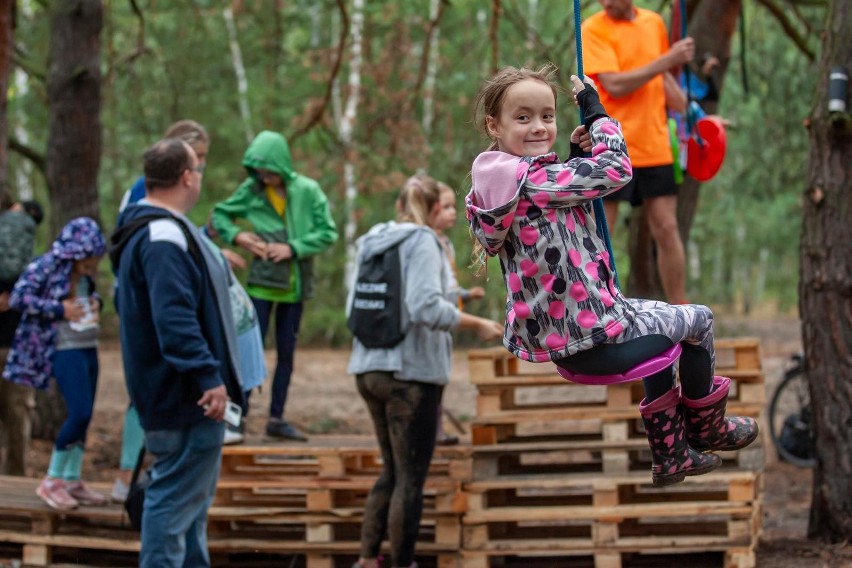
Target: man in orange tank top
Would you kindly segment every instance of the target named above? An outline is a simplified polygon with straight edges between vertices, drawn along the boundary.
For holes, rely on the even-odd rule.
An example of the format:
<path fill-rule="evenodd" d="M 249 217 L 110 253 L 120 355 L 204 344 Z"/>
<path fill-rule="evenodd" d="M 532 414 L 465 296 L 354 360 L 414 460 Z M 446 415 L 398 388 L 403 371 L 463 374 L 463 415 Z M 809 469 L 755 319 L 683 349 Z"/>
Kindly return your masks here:
<path fill-rule="evenodd" d="M 657 261 L 660 277 L 668 302 L 674 304 L 687 303 L 685 292 L 685 255 L 677 224 L 677 186 L 674 180 L 673 163 L 666 112 L 668 108 L 683 113 L 687 103 L 684 93 L 669 70 L 692 60 L 695 52 L 694 39 L 685 38 L 669 46 L 664 22 L 657 13 L 633 6 L 633 0 L 599 0 L 604 10 L 585 20 L 582 28 L 585 74 L 594 78 L 599 84 L 601 101 L 612 117 L 621 122 L 634 170 L 632 181 L 624 188 L 604 199 L 607 222 L 612 231 L 616 225 L 619 201 L 629 201 L 633 206 L 644 205 L 652 236 L 658 249 Z"/>

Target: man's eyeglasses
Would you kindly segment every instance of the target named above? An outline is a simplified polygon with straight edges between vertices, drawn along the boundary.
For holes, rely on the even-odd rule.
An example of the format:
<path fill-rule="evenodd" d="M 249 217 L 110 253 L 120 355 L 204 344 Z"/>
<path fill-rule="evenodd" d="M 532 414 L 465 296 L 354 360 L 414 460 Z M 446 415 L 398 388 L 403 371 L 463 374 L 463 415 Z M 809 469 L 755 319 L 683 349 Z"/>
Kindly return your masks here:
<path fill-rule="evenodd" d="M 192 171 L 194 171 L 202 175 L 206 167 L 206 163 L 202 162 L 201 161 L 198 165 L 193 168 L 188 168 Z"/>

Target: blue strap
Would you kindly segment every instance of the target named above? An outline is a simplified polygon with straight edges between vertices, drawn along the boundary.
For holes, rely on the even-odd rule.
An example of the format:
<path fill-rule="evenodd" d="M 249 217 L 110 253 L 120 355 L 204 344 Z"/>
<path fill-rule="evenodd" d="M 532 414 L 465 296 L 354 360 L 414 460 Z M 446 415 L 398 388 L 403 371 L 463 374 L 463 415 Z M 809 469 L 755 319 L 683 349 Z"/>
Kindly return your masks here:
<path fill-rule="evenodd" d="M 597 234 L 604 242 L 609 255 L 609 264 L 616 286 L 620 288 L 619 278 L 616 268 L 615 257 L 612 246 L 602 199 L 598 198 L 593 200 L 593 209 L 597 227 Z M 574 0 L 574 10 L 575 42 L 577 58 L 577 75 L 582 82 L 584 77 L 582 49 L 581 22 L 581 15 L 580 0 Z M 581 108 L 579 112 L 581 125 L 585 123 L 584 113 Z"/>

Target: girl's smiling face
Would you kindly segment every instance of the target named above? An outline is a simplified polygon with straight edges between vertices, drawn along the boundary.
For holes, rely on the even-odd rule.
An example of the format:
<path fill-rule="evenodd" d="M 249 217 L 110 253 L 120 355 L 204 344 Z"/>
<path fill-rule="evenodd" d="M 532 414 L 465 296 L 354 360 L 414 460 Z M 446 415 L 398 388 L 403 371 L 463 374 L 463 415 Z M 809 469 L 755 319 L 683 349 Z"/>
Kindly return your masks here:
<path fill-rule="evenodd" d="M 499 150 L 518 156 L 536 156 L 549 153 L 553 146 L 557 134 L 555 98 L 551 87 L 545 83 L 536 79 L 525 79 L 506 89 L 499 116 L 486 116 L 487 133 L 497 142 Z"/>

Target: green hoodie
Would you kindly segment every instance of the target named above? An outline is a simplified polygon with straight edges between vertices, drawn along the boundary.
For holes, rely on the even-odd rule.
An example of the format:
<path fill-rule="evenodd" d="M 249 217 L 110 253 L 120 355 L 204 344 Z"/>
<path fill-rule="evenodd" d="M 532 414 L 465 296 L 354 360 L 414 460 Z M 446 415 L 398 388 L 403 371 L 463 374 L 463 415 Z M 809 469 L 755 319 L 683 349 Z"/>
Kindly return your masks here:
<path fill-rule="evenodd" d="M 263 131 L 256 136 L 245 152 L 242 163 L 249 175 L 231 197 L 215 206 L 212 220 L 214 228 L 225 241 L 232 245 L 238 233 L 244 230 L 234 223 L 236 219 L 243 219 L 251 225 L 256 233 L 267 242 L 288 243 L 293 250 L 294 258 L 280 262 L 266 261 L 255 258 L 250 271 L 247 288 L 250 295 L 262 299 L 277 302 L 298 302 L 313 296 L 312 257 L 330 247 L 338 239 L 337 228 L 329 211 L 327 198 L 316 181 L 293 171 L 289 147 L 284 137 L 278 133 Z M 267 198 L 265 187 L 257 177 L 256 169 L 274 172 L 282 178 L 286 192 L 286 210 L 283 219 L 275 210 Z"/>

